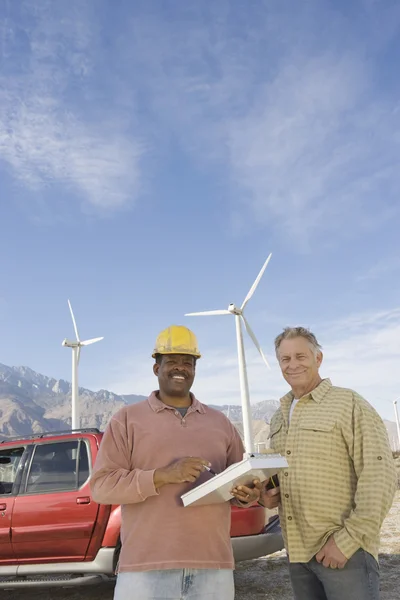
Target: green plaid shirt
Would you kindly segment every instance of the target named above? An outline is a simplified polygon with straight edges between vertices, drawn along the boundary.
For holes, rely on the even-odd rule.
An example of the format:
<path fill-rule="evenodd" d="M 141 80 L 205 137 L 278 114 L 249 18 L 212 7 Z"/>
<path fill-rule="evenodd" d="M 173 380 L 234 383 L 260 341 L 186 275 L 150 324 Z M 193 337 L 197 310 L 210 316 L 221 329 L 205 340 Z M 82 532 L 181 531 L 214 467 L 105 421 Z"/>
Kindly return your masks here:
<path fill-rule="evenodd" d="M 332 534 L 338 547 L 348 559 L 361 547 L 378 559 L 380 527 L 391 506 L 397 485 L 395 469 L 386 429 L 381 418 L 370 404 L 354 391 L 334 386 L 325 378 L 315 390 L 300 399 L 293 412 L 289 427 L 289 413 L 294 394 L 290 393 L 281 399 L 281 406 L 272 418 L 270 428 L 270 444 L 272 449 L 286 457 L 289 467 L 279 474 L 281 497 L 280 517 L 284 539 L 290 562 L 308 562 L 317 553 Z"/>

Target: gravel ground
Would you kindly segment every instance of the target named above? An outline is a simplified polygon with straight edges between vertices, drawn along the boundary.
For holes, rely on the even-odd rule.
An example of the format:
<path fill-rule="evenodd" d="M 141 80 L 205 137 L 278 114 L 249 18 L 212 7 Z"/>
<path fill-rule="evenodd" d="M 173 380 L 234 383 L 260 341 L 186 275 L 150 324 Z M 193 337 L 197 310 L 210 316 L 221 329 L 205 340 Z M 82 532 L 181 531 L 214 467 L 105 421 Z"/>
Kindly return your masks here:
<path fill-rule="evenodd" d="M 285 553 L 280 552 L 269 557 L 238 564 L 235 575 L 236 583 L 236 591 L 235 600 L 293 600 L 286 564 Z M 381 571 L 381 600 L 399 600 L 400 578 L 400 491 L 398 491 L 392 508 L 383 526 L 380 561 Z M 56 589 L 16 591 L 7 591 L 7 600 L 112 600 L 113 594 L 113 584 L 103 584 L 78 590 Z M 136 600 L 133 595 L 131 600 Z"/>

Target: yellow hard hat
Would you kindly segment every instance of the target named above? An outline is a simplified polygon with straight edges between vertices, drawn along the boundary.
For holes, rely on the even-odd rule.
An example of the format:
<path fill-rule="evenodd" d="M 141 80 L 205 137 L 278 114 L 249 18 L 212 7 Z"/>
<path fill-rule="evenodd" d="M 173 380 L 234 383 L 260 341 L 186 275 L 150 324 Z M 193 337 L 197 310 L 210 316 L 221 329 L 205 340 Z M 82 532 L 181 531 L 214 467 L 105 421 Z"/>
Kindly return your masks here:
<path fill-rule="evenodd" d="M 159 354 L 186 354 L 191 355 L 197 358 L 201 357 L 198 347 L 197 339 L 193 332 L 187 328 L 183 326 L 172 325 L 161 332 L 158 336 L 152 357 L 154 358 Z"/>

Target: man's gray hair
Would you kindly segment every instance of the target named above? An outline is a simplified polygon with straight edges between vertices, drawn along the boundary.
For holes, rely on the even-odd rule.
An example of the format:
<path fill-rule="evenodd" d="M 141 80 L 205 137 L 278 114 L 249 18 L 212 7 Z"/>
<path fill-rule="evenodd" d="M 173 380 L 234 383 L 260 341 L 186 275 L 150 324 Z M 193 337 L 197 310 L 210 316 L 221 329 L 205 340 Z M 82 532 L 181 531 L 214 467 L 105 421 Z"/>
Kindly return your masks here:
<path fill-rule="evenodd" d="M 276 355 L 278 355 L 278 351 L 281 344 L 283 340 L 288 339 L 295 339 L 293 338 L 301 337 L 307 340 L 312 348 L 315 355 L 321 351 L 322 347 L 317 340 L 315 335 L 308 329 L 304 327 L 299 326 L 297 327 L 288 327 L 284 328 L 283 332 L 276 337 L 274 342 Z"/>

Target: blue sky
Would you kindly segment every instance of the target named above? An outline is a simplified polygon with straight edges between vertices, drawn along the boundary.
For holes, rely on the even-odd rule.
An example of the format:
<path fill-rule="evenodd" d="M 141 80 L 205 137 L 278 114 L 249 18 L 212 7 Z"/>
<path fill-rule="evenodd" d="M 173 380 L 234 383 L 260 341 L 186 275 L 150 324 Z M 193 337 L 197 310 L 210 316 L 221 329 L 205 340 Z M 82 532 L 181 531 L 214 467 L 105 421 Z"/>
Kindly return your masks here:
<path fill-rule="evenodd" d="M 302 324 L 313 328 L 325 350 L 323 375 L 363 393 L 385 417 L 392 417 L 391 401 L 399 395 L 400 346 L 399 161 L 400 139 L 400 6 L 397 0 L 304 1 L 260 0 L 255 2 L 144 0 L 75 0 L 54 3 L 49 0 L 3 1 L 0 5 L 0 175 L 2 275 L 0 286 L 1 363 L 27 366 L 54 377 L 70 378 L 70 351 L 60 346 L 64 337 L 73 335 L 66 299 L 72 300 L 82 337 L 105 336 L 104 341 L 83 351 L 79 384 L 91 388 L 145 394 L 155 387 L 150 355 L 158 331 L 171 323 L 185 323 L 197 333 L 203 354 L 194 390 L 205 403 L 239 402 L 234 323 L 230 317 L 184 318 L 184 312 L 225 307 L 232 301 L 240 304 L 269 252 L 274 255 L 246 314 L 273 366 L 269 373 L 246 341 L 252 401 L 278 397 L 286 391 L 273 356 L 273 339 L 284 325 Z"/>

